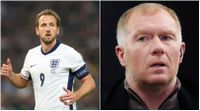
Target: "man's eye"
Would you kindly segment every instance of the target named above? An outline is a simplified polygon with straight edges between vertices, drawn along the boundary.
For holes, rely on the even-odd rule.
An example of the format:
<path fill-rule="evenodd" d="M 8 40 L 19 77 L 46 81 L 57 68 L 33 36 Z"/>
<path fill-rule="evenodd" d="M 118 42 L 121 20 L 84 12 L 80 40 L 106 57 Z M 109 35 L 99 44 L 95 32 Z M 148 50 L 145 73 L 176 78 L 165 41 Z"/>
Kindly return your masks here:
<path fill-rule="evenodd" d="M 141 37 L 139 37 L 138 41 L 145 42 L 149 40 L 149 38 L 145 36 Z"/>
<path fill-rule="evenodd" d="M 45 27 L 47 25 L 45 24 L 41 24 L 41 27 Z"/>
<path fill-rule="evenodd" d="M 165 41 L 167 40 L 171 40 L 172 38 L 172 37 L 164 35 L 162 36 L 160 36 L 161 41 L 162 40 L 166 40 Z"/>
<path fill-rule="evenodd" d="M 50 26 L 55 26 L 55 24 L 51 23 Z"/>

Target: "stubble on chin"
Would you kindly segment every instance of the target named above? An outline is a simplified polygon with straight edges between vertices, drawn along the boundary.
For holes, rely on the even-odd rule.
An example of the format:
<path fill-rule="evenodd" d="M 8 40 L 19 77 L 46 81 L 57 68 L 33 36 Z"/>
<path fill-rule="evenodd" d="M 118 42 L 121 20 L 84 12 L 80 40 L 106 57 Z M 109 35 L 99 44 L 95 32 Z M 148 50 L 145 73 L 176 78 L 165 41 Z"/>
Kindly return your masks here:
<path fill-rule="evenodd" d="M 55 36 L 54 38 L 53 38 L 49 40 L 45 39 L 46 38 L 41 39 L 42 42 L 47 45 L 51 44 L 56 38 Z"/>

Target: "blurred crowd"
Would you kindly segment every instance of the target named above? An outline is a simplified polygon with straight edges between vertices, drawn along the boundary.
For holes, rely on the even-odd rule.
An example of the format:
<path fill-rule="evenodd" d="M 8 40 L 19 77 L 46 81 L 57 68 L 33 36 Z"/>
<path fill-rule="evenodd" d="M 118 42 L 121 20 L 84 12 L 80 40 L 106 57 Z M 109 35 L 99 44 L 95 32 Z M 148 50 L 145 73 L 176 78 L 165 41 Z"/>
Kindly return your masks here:
<path fill-rule="evenodd" d="M 13 67 L 14 72 L 20 72 L 23 65 L 25 56 L 28 50 L 40 44 L 39 40 L 35 33 L 35 29 L 34 27 L 36 14 L 44 9 L 51 9 L 58 13 L 61 18 L 61 32 L 58 38 L 60 40 L 64 43 L 74 48 L 81 53 L 84 59 L 88 66 L 91 73 L 95 80 L 97 86 L 95 90 L 87 96 L 81 100 L 77 102 L 77 109 L 99 109 L 99 8 L 98 1 L 42 1 L 2 1 L 1 4 L 1 64 L 5 62 L 7 57 L 10 57 Z M 1 76 L 1 109 L 5 110 L 6 109 L 12 110 L 16 109 L 20 110 L 21 109 L 34 109 L 34 95 L 31 81 L 27 88 L 21 89 L 16 88 L 5 78 Z M 80 86 L 80 82 L 76 80 L 75 89 Z"/>

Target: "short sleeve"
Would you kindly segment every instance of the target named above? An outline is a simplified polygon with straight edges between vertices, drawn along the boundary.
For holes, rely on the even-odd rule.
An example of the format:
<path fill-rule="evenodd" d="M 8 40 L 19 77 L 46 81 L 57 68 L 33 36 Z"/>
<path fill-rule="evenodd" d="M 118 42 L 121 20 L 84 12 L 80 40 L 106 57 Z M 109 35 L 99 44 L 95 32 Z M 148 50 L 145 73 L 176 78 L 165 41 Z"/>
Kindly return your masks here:
<path fill-rule="evenodd" d="M 81 54 L 76 51 L 75 50 L 71 56 L 72 63 L 71 68 L 71 73 L 77 77 L 78 79 L 82 79 L 83 78 L 89 74 L 89 71 L 86 64 L 83 59 L 84 58 L 80 55 Z"/>
<path fill-rule="evenodd" d="M 83 78 L 89 74 L 89 71 L 86 65 L 86 64 L 81 67 L 81 68 L 74 72 L 73 73 L 79 80 Z"/>
<path fill-rule="evenodd" d="M 30 80 L 31 76 L 30 78 L 30 71 L 28 62 L 29 60 L 29 52 L 28 52 L 25 58 L 24 64 L 20 74 L 21 75 L 23 79 L 28 80 Z"/>

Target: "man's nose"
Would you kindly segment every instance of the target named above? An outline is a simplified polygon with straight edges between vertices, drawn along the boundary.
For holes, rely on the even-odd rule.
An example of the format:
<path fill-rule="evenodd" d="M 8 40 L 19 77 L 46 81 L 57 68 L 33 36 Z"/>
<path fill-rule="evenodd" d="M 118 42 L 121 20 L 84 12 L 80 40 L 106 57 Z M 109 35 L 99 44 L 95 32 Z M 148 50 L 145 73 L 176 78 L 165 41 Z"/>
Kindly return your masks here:
<path fill-rule="evenodd" d="M 163 55 L 165 52 L 164 51 L 163 44 L 159 37 L 154 37 L 152 44 L 152 48 L 151 51 L 152 49 L 151 53 L 152 55 L 159 56 Z"/>
<path fill-rule="evenodd" d="M 47 26 L 46 29 L 47 32 L 51 31 L 50 30 L 50 26 Z"/>

